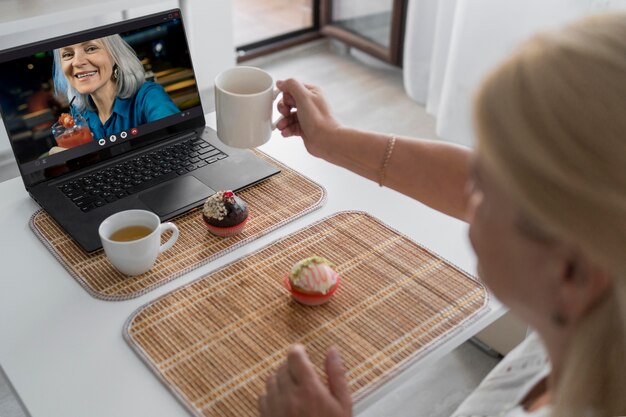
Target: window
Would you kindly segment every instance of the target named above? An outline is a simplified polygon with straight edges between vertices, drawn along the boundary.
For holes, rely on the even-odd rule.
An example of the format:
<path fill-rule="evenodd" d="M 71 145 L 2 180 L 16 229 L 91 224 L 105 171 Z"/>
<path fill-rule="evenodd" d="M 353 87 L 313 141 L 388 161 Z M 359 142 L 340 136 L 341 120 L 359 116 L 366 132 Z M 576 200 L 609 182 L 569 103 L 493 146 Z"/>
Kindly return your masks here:
<path fill-rule="evenodd" d="M 380 59 L 401 67 L 405 13 L 408 0 L 233 0 L 235 40 L 239 62 L 325 36 L 337 39 Z"/>
<path fill-rule="evenodd" d="M 274 50 L 279 49 L 319 37 L 319 30 L 318 19 L 319 11 L 318 0 L 234 0 L 234 19 L 235 43 L 241 61 L 261 54 L 269 49 Z"/>

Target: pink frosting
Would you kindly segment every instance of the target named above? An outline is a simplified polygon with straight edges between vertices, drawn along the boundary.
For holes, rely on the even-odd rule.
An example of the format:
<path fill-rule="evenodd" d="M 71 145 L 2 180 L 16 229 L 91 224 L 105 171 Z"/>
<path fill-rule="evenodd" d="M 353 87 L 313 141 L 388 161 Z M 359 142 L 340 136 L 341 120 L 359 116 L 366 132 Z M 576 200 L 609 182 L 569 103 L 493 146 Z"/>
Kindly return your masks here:
<path fill-rule="evenodd" d="M 303 268 L 297 276 L 291 278 L 293 284 L 306 291 L 326 294 L 337 282 L 338 274 L 329 265 L 322 263 L 315 263 Z"/>

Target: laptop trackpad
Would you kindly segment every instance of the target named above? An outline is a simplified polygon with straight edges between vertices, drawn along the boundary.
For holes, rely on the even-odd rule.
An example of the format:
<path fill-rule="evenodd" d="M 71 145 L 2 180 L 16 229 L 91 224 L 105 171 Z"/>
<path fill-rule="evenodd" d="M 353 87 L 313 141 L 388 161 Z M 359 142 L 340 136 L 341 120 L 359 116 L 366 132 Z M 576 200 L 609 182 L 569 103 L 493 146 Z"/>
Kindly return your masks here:
<path fill-rule="evenodd" d="M 140 194 L 139 199 L 149 207 L 154 212 L 161 217 L 165 216 L 175 211 L 203 200 L 216 192 L 193 176 L 187 176 L 174 179 Z"/>

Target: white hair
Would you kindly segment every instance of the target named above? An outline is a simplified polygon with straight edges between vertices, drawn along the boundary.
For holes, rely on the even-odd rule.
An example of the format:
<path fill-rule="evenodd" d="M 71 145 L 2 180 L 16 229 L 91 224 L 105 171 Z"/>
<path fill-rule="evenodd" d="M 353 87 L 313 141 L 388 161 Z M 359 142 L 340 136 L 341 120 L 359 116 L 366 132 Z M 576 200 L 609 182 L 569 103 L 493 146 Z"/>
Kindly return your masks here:
<path fill-rule="evenodd" d="M 122 39 L 120 35 L 116 34 L 99 39 L 110 57 L 114 68 L 117 67 L 117 79 L 115 80 L 117 87 L 117 96 L 121 98 L 127 98 L 132 97 L 145 81 L 145 74 L 143 66 L 137 57 L 135 52 L 130 45 Z M 60 96 L 65 96 L 69 102 L 75 97 L 73 105 L 76 110 L 81 112 L 87 109 L 93 109 L 88 94 L 82 94 L 72 87 L 62 70 L 61 61 L 60 49 L 53 50 L 53 78 L 55 89 L 55 93 Z"/>

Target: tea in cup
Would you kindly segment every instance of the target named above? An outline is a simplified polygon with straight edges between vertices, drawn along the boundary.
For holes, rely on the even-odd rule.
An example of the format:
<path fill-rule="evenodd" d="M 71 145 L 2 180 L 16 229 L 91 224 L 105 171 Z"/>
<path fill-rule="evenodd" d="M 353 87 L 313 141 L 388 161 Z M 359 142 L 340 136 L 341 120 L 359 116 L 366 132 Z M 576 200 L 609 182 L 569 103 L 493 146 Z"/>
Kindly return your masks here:
<path fill-rule="evenodd" d="M 157 215 L 151 212 L 143 210 L 127 210 L 112 215 L 103 221 L 99 228 L 99 233 L 105 253 L 110 262 L 122 273 L 130 276 L 139 275 L 151 269 L 155 262 L 158 255 L 172 247 L 179 236 L 179 231 L 176 225 L 170 222 L 162 223 Z M 161 246 L 161 235 L 167 231 L 173 231 L 172 236 Z"/>

